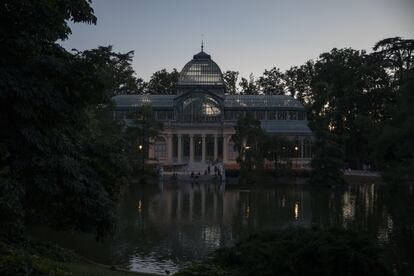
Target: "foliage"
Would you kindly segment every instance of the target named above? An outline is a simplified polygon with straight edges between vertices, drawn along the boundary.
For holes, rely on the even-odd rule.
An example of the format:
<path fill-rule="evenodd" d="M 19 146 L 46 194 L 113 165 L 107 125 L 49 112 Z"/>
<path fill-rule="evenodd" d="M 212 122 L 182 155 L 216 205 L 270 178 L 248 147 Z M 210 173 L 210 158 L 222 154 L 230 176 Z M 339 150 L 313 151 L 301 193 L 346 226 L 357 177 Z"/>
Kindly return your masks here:
<path fill-rule="evenodd" d="M 230 275 L 287 275 L 291 276 L 300 275 L 335 275 L 340 276 L 344 275 L 379 276 L 391 275 L 381 262 L 378 247 L 372 242 L 364 237 L 352 232 L 340 229 L 319 229 L 289 228 L 284 230 L 253 235 L 239 242 L 233 247 L 218 250 L 213 255 L 212 259 L 207 262 L 210 266 L 221 267 L 222 271 L 212 275 L 223 275 L 219 273 L 229 272 Z M 188 273 L 182 275 L 200 275 L 202 270 L 197 271 L 197 267 L 189 268 L 183 271 L 192 271 L 192 274 Z"/>
<path fill-rule="evenodd" d="M 264 152 L 260 146 L 263 142 L 264 136 L 265 134 L 260 125 L 261 122 L 250 116 L 248 116 L 238 120 L 235 129 L 235 134 L 233 134 L 231 138 L 234 143 L 235 148 L 239 154 L 237 158 L 237 161 L 240 165 L 242 172 L 250 172 L 255 169 L 262 169 L 264 162 Z"/>
<path fill-rule="evenodd" d="M 368 139 L 373 135 L 367 131 L 375 129 L 383 119 L 389 117 L 389 111 L 388 107 L 394 100 L 393 92 L 390 86 L 389 77 L 380 61 L 362 51 L 356 51 L 352 49 L 334 49 L 330 52 L 322 54 L 319 60 L 315 62 L 312 83 L 312 92 L 311 101 L 308 107 L 311 124 L 313 131 L 328 132 L 340 137 L 344 147 L 344 160 L 353 168 L 361 169 L 364 164 L 376 165 L 370 156 L 375 149 L 371 146 L 372 142 Z"/>
<path fill-rule="evenodd" d="M 240 83 L 239 81 L 239 85 L 241 89 L 241 94 L 258 94 L 259 91 L 257 85 L 256 81 L 252 73 L 249 76 L 249 80 L 245 79 L 247 78 L 242 77 Z"/>
<path fill-rule="evenodd" d="M 255 171 L 262 172 L 264 168 L 265 162 L 273 162 L 273 172 L 277 175 L 285 175 L 289 173 L 292 167 L 290 159 L 294 156 L 294 143 L 286 137 L 266 133 L 260 126 L 260 121 L 253 118 L 253 117 L 248 116 L 238 120 L 235 129 L 235 133 L 231 138 L 234 143 L 235 150 L 239 153 L 237 161 L 240 166 L 241 172 L 249 183 L 253 180 L 251 172 Z"/>
<path fill-rule="evenodd" d="M 112 231 L 115 201 L 124 178 L 126 158 L 122 156 L 123 139 L 120 135 L 119 128 L 111 116 L 111 97 L 116 89 L 125 89 L 126 80 L 131 80 L 130 60 L 131 52 L 124 55 L 111 52 L 111 47 L 102 47 L 90 51 L 69 53 L 57 43 L 58 39 L 66 39 L 70 33 L 67 21 L 95 23 L 96 19 L 88 1 L 83 0 L 67 1 L 2 1 L 0 12 L 4 23 L 0 27 L 2 38 L 0 64 L 0 128 L 1 178 L 6 180 L 0 183 L 2 192 L 10 191 L 9 195 L 1 197 L 2 225 L 19 229 L 23 224 L 32 223 L 46 224 L 57 229 L 73 229 L 96 232 L 97 237 L 102 237 Z M 16 207 L 13 215 L 12 204 Z"/>
<path fill-rule="evenodd" d="M 105 46 L 107 47 L 100 46 L 98 48 L 81 52 L 77 51 L 77 53 L 89 59 L 94 65 L 107 69 L 101 71 L 101 75 L 99 77 L 101 82 L 105 83 L 108 90 L 112 91 L 112 95 L 127 94 L 136 94 L 139 88 L 138 87 L 139 81 L 134 76 L 134 72 L 131 65 L 134 52 L 130 51 L 124 54 L 122 53 L 114 53 L 111 46 Z"/>
<path fill-rule="evenodd" d="M 273 162 L 274 171 L 273 169 L 274 175 L 285 175 L 290 172 L 291 166 L 289 160 L 294 154 L 294 143 L 287 138 L 286 137 L 266 134 L 265 138 L 265 142 L 261 148 L 266 149 L 265 156 L 267 161 Z"/>
<path fill-rule="evenodd" d="M 237 93 L 237 82 L 239 74 L 239 72 L 235 71 L 227 71 L 223 73 L 223 77 L 225 84 L 226 88 L 226 92 L 233 95 Z"/>
<path fill-rule="evenodd" d="M 126 152 L 129 154 L 129 159 L 140 168 L 144 165 L 146 159 L 148 159 L 149 149 L 151 140 L 155 139 L 163 128 L 163 124 L 155 119 L 153 111 L 151 105 L 143 105 L 138 111 L 131 114 L 133 119 L 132 123 L 127 126 L 125 132 L 125 138 L 127 142 Z M 139 148 L 141 144 L 142 148 Z"/>
<path fill-rule="evenodd" d="M 392 119 L 386 121 L 383 126 L 380 134 L 375 141 L 377 150 L 376 154 L 378 154 L 377 159 L 382 160 L 381 167 L 385 172 L 386 178 L 391 180 L 391 184 L 406 180 L 414 180 L 414 142 L 413 138 L 414 134 L 414 97 L 413 93 L 414 89 L 414 68 L 410 71 L 406 72 L 403 77 L 405 81 L 399 90 L 397 98 L 397 103 L 392 113 Z"/>
<path fill-rule="evenodd" d="M 405 71 L 413 70 L 414 66 L 414 39 L 404 39 L 400 37 L 393 37 L 391 38 L 384 39 L 376 43 L 373 49 L 376 51 L 374 54 L 382 59 L 386 67 L 386 68 L 390 69 L 393 75 L 396 82 L 400 82 L 402 79 Z"/>
<path fill-rule="evenodd" d="M 0 236 L 8 240 L 13 241 L 17 241 L 21 238 L 23 231 L 23 208 L 20 199 L 22 195 L 22 190 L 21 186 L 17 183 L 12 181 L 8 176 L 0 176 L 0 221 L 2 225 L 0 229 Z"/>
<path fill-rule="evenodd" d="M 328 186 L 335 185 L 341 185 L 345 183 L 343 174 L 341 170 L 343 167 L 343 153 L 341 148 L 339 144 L 336 140 L 337 138 L 331 134 L 321 132 L 317 132 L 316 142 L 315 143 L 316 151 L 313 158 L 311 163 L 313 170 L 309 182 L 314 185 L 324 185 Z"/>
<path fill-rule="evenodd" d="M 285 93 L 284 88 L 285 90 L 285 81 L 284 74 L 277 68 L 275 67 L 269 70 L 265 70 L 262 76 L 258 78 L 257 83 L 259 90 L 263 93 L 269 95 L 284 95 Z"/>
<path fill-rule="evenodd" d="M 314 80 L 314 74 L 315 76 L 314 67 L 314 62 L 311 60 L 305 63 L 304 65 L 292 67 L 284 73 L 284 77 L 286 85 L 286 88 L 284 88 L 291 96 L 296 98 L 304 104 L 307 105 L 313 102 L 312 97 L 312 84 Z"/>
<path fill-rule="evenodd" d="M 69 271 L 62 266 L 51 260 L 50 259 L 33 254 L 29 253 L 24 249 L 8 245 L 4 243 L 0 242 L 0 274 L 6 276 L 8 275 L 12 276 L 17 275 L 58 275 L 56 276 L 72 275 Z"/>
<path fill-rule="evenodd" d="M 152 75 L 147 87 L 147 90 L 149 94 L 176 94 L 177 90 L 177 86 L 179 74 L 177 70 L 174 68 L 171 73 L 164 69 L 156 72 Z"/>

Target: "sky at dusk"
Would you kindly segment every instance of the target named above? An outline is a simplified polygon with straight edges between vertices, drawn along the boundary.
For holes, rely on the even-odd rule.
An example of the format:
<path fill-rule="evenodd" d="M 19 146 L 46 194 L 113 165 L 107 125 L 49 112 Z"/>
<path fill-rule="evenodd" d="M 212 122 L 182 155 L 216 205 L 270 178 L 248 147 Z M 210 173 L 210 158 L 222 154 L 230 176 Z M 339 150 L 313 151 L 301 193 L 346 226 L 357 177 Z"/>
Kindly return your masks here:
<path fill-rule="evenodd" d="M 231 70 L 239 71 L 242 76 L 247 77 L 251 73 L 258 77 L 266 69 L 277 67 L 284 70 L 296 65 L 300 65 L 309 59 L 316 59 L 320 54 L 334 48 L 350 47 L 370 51 L 375 42 L 387 37 L 400 36 L 407 38 L 414 38 L 414 0 L 288 0 L 284 1 L 256 0 L 123 0 L 93 0 L 92 6 L 98 19 L 97 25 L 71 24 L 72 36 L 62 44 L 69 50 L 73 48 L 80 50 L 90 49 L 99 46 L 113 45 L 115 50 L 120 52 L 135 51 L 133 66 L 138 76 L 148 81 L 152 73 L 163 68 L 180 70 L 200 49 L 201 38 L 203 33 L 205 49 L 224 71 Z"/>

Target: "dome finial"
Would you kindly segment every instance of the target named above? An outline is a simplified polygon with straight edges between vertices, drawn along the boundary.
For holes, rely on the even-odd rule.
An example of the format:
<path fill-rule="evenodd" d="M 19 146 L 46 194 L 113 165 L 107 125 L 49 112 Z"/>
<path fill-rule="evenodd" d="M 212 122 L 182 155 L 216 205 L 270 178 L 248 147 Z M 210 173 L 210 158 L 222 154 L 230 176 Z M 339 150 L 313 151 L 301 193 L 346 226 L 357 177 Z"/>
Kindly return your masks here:
<path fill-rule="evenodd" d="M 203 44 L 203 39 L 204 35 L 202 34 L 201 48 L 201 52 L 203 52 L 204 45 Z"/>

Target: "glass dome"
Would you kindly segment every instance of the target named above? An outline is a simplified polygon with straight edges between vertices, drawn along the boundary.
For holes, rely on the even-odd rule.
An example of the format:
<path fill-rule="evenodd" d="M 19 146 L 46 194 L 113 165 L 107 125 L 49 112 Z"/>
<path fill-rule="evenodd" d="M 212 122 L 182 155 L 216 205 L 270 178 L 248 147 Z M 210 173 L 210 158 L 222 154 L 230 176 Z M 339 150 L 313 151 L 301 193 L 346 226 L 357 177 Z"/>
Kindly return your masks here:
<path fill-rule="evenodd" d="M 194 58 L 184 66 L 180 74 L 178 84 L 181 85 L 224 85 L 222 73 L 218 65 L 212 60 L 210 55 L 202 51 L 192 57 Z"/>
<path fill-rule="evenodd" d="M 216 122 L 220 121 L 222 112 L 221 111 L 220 105 L 213 97 L 206 95 L 193 95 L 182 101 L 182 102 L 178 107 L 178 112 L 180 121 L 185 122 L 200 122 L 198 123 Z"/>

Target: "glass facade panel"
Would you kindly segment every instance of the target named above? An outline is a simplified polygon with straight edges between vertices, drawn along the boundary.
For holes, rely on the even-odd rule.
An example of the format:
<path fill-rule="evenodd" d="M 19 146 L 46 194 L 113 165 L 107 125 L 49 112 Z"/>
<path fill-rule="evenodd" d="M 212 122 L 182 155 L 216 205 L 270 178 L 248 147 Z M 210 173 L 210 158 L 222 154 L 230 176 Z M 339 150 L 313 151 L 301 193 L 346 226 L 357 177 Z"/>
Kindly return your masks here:
<path fill-rule="evenodd" d="M 285 111 L 278 111 L 277 115 L 277 119 L 280 120 L 286 120 L 287 118 L 287 112 Z"/>
<path fill-rule="evenodd" d="M 256 119 L 259 120 L 265 120 L 266 116 L 265 118 L 266 114 L 265 111 L 256 111 Z"/>
<path fill-rule="evenodd" d="M 298 114 L 298 120 L 305 120 L 306 116 L 305 112 L 301 111 L 299 111 Z"/>
<path fill-rule="evenodd" d="M 290 111 L 288 112 L 289 116 L 289 120 L 297 120 L 297 112 L 295 111 Z"/>
<path fill-rule="evenodd" d="M 185 122 L 216 122 L 220 121 L 221 117 L 221 111 L 219 103 L 213 98 L 209 96 L 199 96 L 195 95 L 197 96 L 192 96 L 184 100 L 178 110 L 181 120 Z"/>
<path fill-rule="evenodd" d="M 268 111 L 267 114 L 267 120 L 276 120 L 277 118 L 277 112 L 272 110 L 270 111 Z"/>
<path fill-rule="evenodd" d="M 154 144 L 154 154 L 156 159 L 161 160 L 165 159 L 166 157 L 166 142 L 164 138 L 160 137 L 157 137 Z"/>

